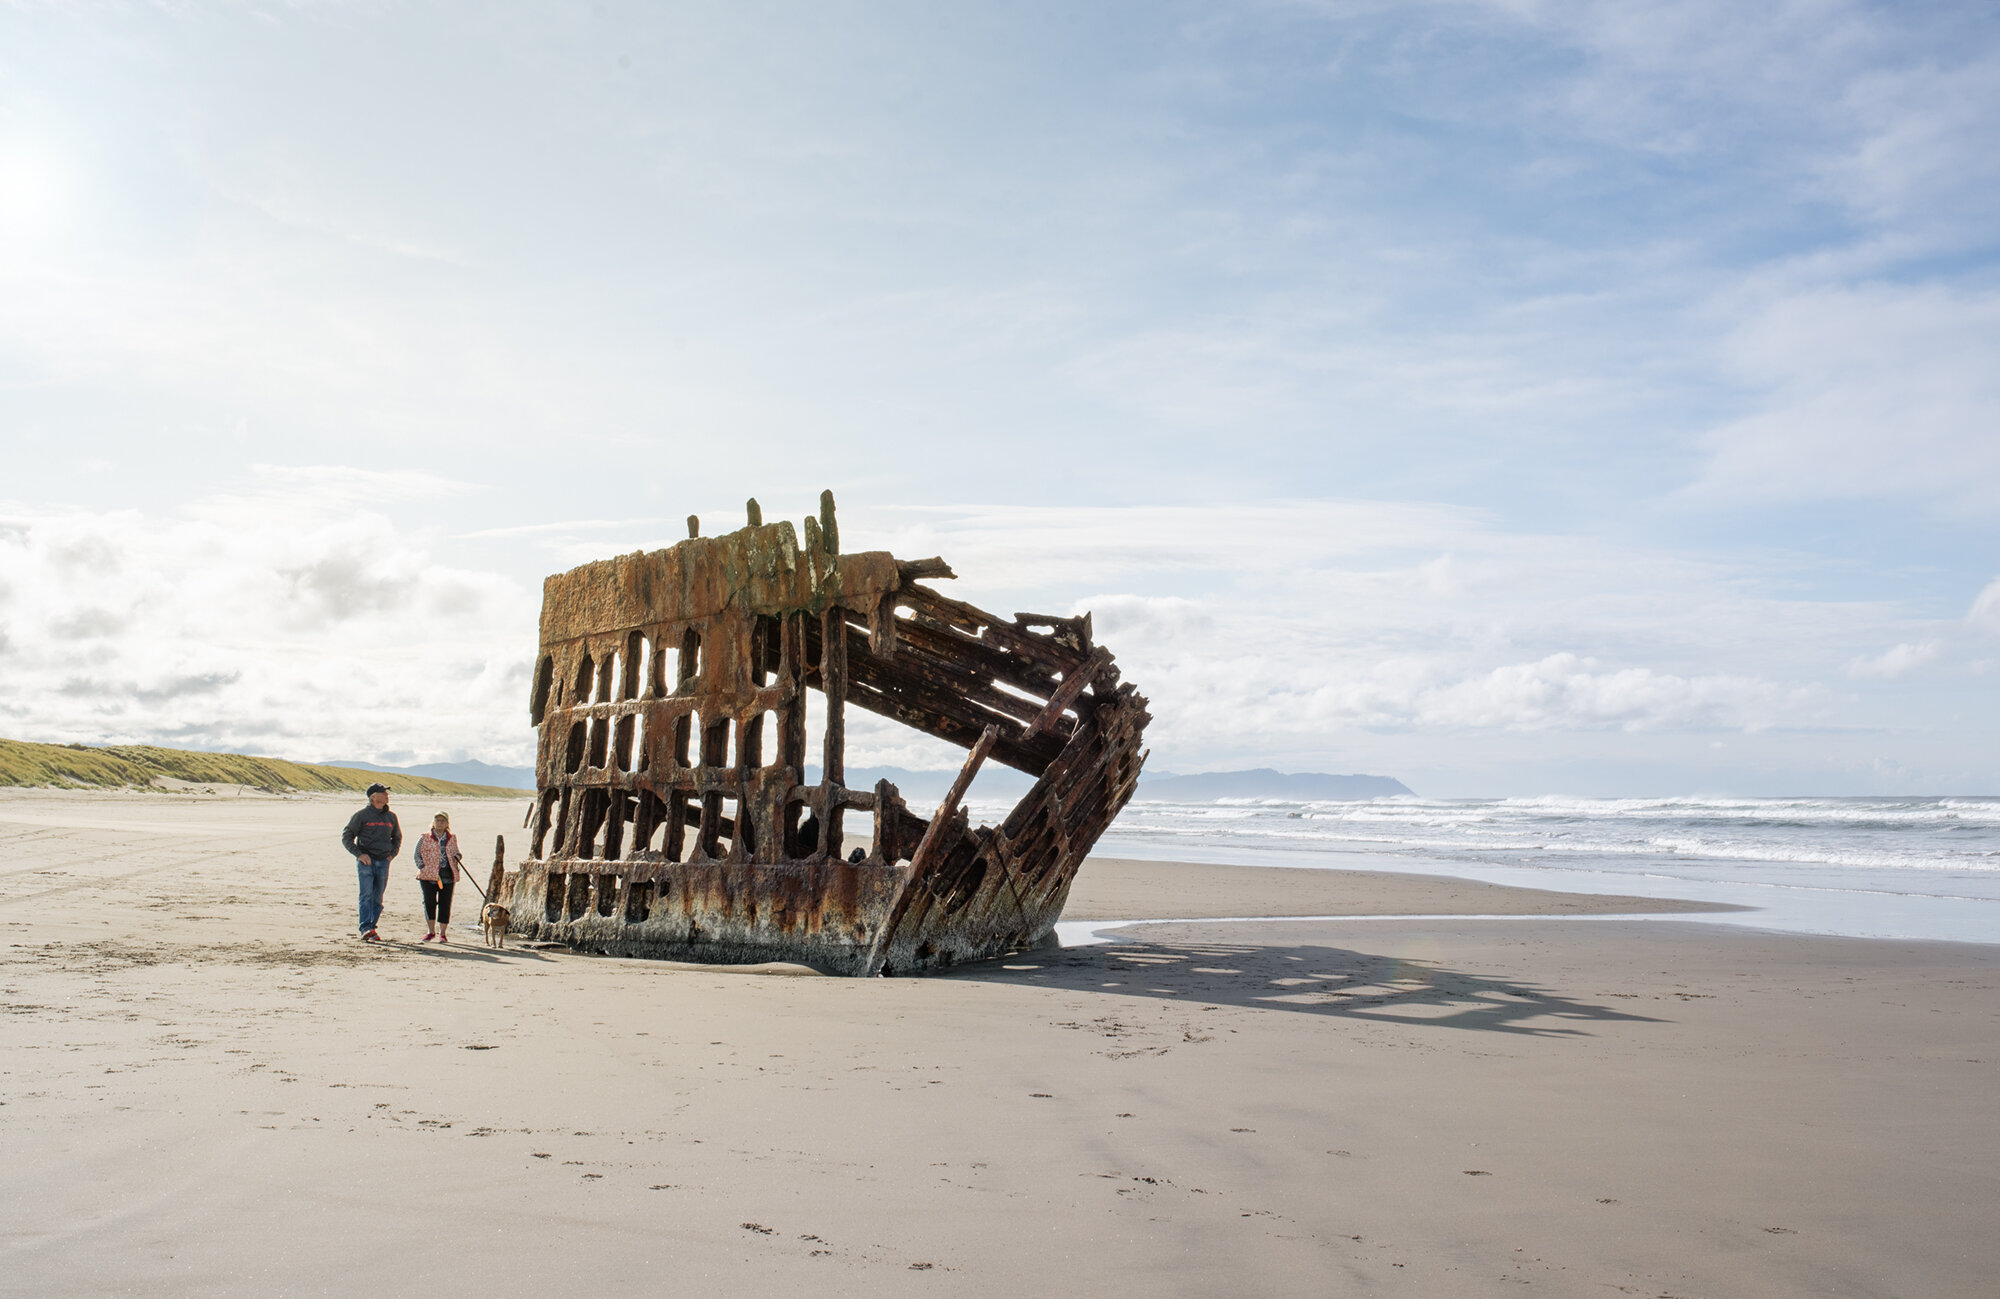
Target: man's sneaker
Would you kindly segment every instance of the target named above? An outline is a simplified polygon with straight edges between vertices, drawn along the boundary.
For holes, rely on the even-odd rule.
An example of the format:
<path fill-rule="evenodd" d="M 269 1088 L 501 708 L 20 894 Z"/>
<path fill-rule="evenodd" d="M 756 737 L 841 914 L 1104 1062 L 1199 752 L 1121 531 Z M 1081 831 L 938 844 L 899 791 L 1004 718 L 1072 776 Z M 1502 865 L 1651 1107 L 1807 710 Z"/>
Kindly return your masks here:
<path fill-rule="evenodd" d="M 370 929 L 362 935 L 363 941 L 374 942 L 378 942 L 382 941 L 376 930 Z"/>

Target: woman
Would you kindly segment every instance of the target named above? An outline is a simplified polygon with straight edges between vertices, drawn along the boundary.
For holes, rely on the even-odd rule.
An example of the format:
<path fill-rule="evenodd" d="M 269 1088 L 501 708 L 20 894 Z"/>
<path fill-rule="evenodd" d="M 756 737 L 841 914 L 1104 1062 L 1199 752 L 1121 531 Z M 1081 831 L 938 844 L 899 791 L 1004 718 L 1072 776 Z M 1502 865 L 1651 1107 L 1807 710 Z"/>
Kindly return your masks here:
<path fill-rule="evenodd" d="M 419 867 L 419 878 L 428 928 L 423 941 L 449 942 L 447 936 L 452 895 L 462 856 L 456 836 L 450 831 L 448 814 L 441 812 L 436 815 L 432 828 L 417 841 L 415 854 Z"/>

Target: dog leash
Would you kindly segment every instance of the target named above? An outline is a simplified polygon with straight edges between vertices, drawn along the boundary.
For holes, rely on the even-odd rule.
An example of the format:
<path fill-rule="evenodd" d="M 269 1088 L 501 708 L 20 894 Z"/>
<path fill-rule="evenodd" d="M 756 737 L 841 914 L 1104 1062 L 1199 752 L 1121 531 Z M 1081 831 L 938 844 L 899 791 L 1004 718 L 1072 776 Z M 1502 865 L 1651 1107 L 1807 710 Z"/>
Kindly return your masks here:
<path fill-rule="evenodd" d="M 482 905 L 489 904 L 491 900 L 475 879 L 464 867 L 463 853 L 453 869 L 461 874 L 471 884 L 482 899 Z M 499 866 L 504 860 L 504 836 L 496 836 L 495 864 Z"/>

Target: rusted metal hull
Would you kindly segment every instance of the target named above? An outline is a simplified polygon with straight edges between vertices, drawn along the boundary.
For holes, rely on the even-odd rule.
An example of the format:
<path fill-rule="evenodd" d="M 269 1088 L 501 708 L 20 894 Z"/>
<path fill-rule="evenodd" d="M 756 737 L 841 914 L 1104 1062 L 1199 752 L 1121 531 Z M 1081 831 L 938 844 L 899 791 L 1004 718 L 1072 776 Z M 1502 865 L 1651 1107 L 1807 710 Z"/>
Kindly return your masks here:
<path fill-rule="evenodd" d="M 723 963 L 795 961 L 838 974 L 906 973 L 999 955 L 1046 939 L 1085 855 L 1131 795 L 1144 760 L 1145 703 L 1090 638 L 1089 618 L 997 617 L 938 594 L 917 579 L 951 575 L 939 559 L 902 563 L 883 552 L 840 555 L 830 495 L 800 544 L 789 524 L 762 525 L 753 501 L 748 528 L 586 566 L 548 579 L 531 712 L 540 731 L 531 856 L 507 875 L 514 934 L 612 954 Z M 929 820 L 913 812 L 890 782 L 855 791 L 844 786 L 845 706 L 853 703 L 969 749 L 958 783 Z M 970 827 L 958 802 L 987 757 L 1037 776 L 1036 784 L 999 827 Z M 843 860 L 848 813 L 869 816 L 859 861 Z M 808 758 L 821 758 L 821 780 L 802 783 Z M 809 721 L 822 721 L 823 740 L 809 746 Z"/>

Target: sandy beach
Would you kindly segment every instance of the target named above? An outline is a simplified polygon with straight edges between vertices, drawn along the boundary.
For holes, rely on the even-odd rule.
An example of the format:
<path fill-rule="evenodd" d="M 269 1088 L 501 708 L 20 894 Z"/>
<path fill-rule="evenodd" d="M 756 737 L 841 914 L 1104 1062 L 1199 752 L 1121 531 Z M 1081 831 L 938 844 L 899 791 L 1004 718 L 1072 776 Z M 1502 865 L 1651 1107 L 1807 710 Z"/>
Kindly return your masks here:
<path fill-rule="evenodd" d="M 2000 1254 L 1991 1226 L 2000 1177 L 2000 947 L 1789 936 L 1662 915 L 1659 901 L 1544 893 L 1424 876 L 1095 861 L 1084 867 L 1066 919 L 1190 919 L 1113 931 L 1114 943 L 1032 953 L 935 977 L 867 981 L 678 967 L 535 950 L 484 951 L 466 889 L 452 948 L 425 947 L 413 869 L 399 861 L 380 949 L 352 936 L 354 872 L 334 839 L 354 803 L 340 798 L 0 791 L 6 933 L 0 956 L 1 1293 L 44 1295 L 719 1293 L 1309 1295 L 1975 1296 L 1991 1294 Z M 518 838 L 521 802 L 399 803 L 407 827 L 448 806 L 482 880 L 495 833 Z M 1197 916 L 1349 916 L 1204 925 Z"/>

